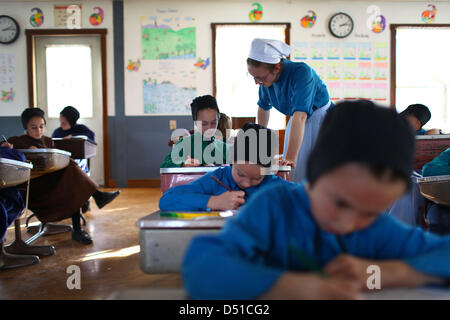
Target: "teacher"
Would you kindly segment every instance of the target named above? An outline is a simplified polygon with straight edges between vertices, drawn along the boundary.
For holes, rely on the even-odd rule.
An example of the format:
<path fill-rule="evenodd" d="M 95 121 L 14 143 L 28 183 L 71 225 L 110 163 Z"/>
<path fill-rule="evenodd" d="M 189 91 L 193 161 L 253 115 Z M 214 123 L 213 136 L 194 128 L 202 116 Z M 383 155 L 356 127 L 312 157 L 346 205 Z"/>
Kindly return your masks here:
<path fill-rule="evenodd" d="M 294 62 L 284 59 L 292 52 L 288 45 L 278 40 L 260 39 L 253 39 L 247 63 L 248 72 L 254 79 L 255 83 L 260 85 L 257 118 L 259 124 L 267 127 L 269 121 L 270 109 L 273 107 L 290 118 L 286 129 L 283 158 L 279 165 L 289 165 L 293 168 L 292 181 L 299 182 L 305 178 L 305 174 L 307 158 L 314 143 L 324 117 L 328 109 L 332 106 L 326 85 L 312 68 L 303 62 Z"/>

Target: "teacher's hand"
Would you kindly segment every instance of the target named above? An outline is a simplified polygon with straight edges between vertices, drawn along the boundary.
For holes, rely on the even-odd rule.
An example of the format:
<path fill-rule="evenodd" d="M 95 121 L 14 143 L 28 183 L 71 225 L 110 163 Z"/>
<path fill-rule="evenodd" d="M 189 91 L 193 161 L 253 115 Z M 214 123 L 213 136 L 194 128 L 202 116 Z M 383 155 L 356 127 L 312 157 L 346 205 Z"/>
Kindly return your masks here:
<path fill-rule="evenodd" d="M 293 161 L 285 159 L 281 159 L 279 160 L 278 161 L 278 165 L 281 166 L 291 166 L 291 168 L 295 168 L 296 167 L 296 163 Z"/>
<path fill-rule="evenodd" d="M 185 167 L 196 167 L 200 166 L 200 161 L 194 158 L 192 158 L 188 155 L 186 160 L 183 164 L 182 166 Z"/>

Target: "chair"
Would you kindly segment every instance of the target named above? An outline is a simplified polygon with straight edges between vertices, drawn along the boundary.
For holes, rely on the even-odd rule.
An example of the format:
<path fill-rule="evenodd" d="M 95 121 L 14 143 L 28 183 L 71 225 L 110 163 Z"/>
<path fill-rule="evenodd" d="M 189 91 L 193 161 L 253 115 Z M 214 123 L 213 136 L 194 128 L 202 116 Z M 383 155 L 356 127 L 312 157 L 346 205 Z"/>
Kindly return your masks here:
<path fill-rule="evenodd" d="M 256 117 L 233 117 L 231 118 L 232 122 L 232 129 L 241 129 L 244 124 L 248 122 L 255 123 L 256 121 Z"/>

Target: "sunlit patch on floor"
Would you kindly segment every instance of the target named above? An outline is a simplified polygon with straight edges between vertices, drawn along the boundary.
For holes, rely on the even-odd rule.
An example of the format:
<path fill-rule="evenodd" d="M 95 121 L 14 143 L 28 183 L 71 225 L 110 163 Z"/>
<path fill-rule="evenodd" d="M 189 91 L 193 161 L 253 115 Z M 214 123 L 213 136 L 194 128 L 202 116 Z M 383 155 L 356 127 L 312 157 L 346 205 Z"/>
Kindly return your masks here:
<path fill-rule="evenodd" d="M 141 246 L 138 245 L 134 246 L 117 250 L 111 250 L 113 249 L 95 252 L 87 254 L 82 258 L 77 260 L 73 260 L 76 262 L 81 262 L 100 259 L 115 258 L 120 258 L 127 257 L 140 252 L 140 247 Z"/>

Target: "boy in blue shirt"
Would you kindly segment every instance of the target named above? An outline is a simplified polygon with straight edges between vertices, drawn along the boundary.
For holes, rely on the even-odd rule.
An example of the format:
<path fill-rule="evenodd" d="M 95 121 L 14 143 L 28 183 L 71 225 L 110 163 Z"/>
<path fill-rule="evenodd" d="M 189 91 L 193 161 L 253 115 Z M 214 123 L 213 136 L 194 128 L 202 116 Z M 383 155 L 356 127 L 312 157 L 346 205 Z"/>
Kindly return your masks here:
<path fill-rule="evenodd" d="M 431 113 L 428 107 L 422 104 L 411 104 L 402 112 L 400 114 L 405 117 L 416 132 L 416 135 L 428 135 L 443 134 L 442 130 L 434 128 L 435 129 L 426 130 L 422 127 L 431 119 Z"/>
<path fill-rule="evenodd" d="M 277 137 L 271 130 L 256 124 L 246 123 L 235 138 L 233 149 L 234 165 L 222 167 L 186 185 L 177 186 L 166 191 L 160 200 L 159 206 L 162 211 L 198 211 L 221 210 L 231 210 L 236 209 L 242 205 L 258 190 L 263 186 L 285 180 L 272 174 L 268 174 L 277 148 Z M 250 135 L 253 130 L 255 140 L 251 141 Z M 213 177 L 222 182 L 225 186 L 218 183 Z M 264 153 L 261 158 L 260 152 Z M 262 148 L 263 144 L 267 148 Z"/>
<path fill-rule="evenodd" d="M 394 201 L 408 190 L 414 155 L 414 135 L 408 123 L 393 110 L 377 106 L 368 101 L 341 102 L 327 114 L 307 163 L 307 180 L 301 184 L 281 184 L 270 186 L 254 195 L 238 215 L 230 219 L 218 235 L 200 236 L 194 239 L 187 251 L 182 266 L 182 274 L 185 287 L 192 298 L 207 299 L 252 299 L 256 298 L 281 299 L 348 299 L 359 298 L 359 292 L 368 286 L 368 266 L 377 265 L 380 269 L 381 288 L 400 286 L 419 286 L 432 283 L 439 283 L 450 277 L 450 237 L 441 237 L 410 227 L 383 213 Z"/>

